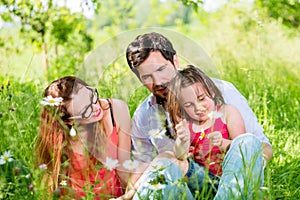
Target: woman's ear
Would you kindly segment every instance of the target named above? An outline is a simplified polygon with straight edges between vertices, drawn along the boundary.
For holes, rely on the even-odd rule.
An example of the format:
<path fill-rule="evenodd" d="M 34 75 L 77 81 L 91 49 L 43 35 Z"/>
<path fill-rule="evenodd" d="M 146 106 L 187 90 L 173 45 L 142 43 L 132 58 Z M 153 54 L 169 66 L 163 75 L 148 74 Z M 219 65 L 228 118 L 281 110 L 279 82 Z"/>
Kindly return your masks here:
<path fill-rule="evenodd" d="M 71 126 L 73 125 L 73 122 L 69 121 L 66 121 L 65 124 Z"/>
<path fill-rule="evenodd" d="M 68 126 L 73 126 L 74 123 L 73 120 L 67 119 L 63 119 L 63 122 Z"/>
<path fill-rule="evenodd" d="M 179 63 L 178 56 L 175 54 L 173 57 L 173 62 L 176 70 L 180 69 L 179 68 Z"/>

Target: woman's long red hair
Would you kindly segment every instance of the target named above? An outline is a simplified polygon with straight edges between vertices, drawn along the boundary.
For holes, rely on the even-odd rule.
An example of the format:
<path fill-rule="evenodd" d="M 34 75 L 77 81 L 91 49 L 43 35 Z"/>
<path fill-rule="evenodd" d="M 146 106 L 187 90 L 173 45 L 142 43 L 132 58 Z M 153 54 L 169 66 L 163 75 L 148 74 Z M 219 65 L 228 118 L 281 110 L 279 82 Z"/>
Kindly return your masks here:
<path fill-rule="evenodd" d="M 37 165 L 46 164 L 47 166 L 47 172 L 43 178 L 45 183 L 49 186 L 48 191 L 53 192 L 58 186 L 61 180 L 60 175 L 66 175 L 69 167 L 61 164 L 69 159 L 69 144 L 68 139 L 71 126 L 67 124 L 69 115 L 66 107 L 71 98 L 72 93 L 77 90 L 78 90 L 78 86 L 86 86 L 87 84 L 82 80 L 72 76 L 66 76 L 54 81 L 45 89 L 44 96 L 45 97 L 50 95 L 54 98 L 59 97 L 63 97 L 63 102 L 58 106 L 43 106 L 40 117 L 40 128 L 35 148 L 36 150 L 37 161 Z"/>

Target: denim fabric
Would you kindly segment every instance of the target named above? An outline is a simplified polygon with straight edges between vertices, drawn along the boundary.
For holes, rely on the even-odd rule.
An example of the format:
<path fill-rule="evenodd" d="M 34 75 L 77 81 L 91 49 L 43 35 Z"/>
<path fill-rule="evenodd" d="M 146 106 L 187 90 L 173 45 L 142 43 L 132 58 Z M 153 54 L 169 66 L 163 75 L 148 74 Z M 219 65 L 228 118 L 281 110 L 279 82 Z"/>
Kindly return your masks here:
<path fill-rule="evenodd" d="M 263 184 L 263 180 L 264 176 L 263 171 L 262 144 L 253 134 L 246 133 L 235 138 L 232 142 L 230 148 L 226 154 L 222 164 L 223 173 L 221 177 L 217 193 L 214 199 L 216 200 L 239 199 L 261 199 L 260 188 Z"/>
<path fill-rule="evenodd" d="M 263 170 L 262 147 L 261 142 L 252 134 L 247 133 L 237 137 L 233 140 L 229 149 L 223 161 L 223 173 L 221 177 L 216 176 L 208 172 L 208 170 L 201 165 L 189 158 L 189 168 L 185 176 L 188 179 L 187 184 L 184 180 L 183 174 L 177 165 L 167 158 L 156 159 L 143 175 L 144 180 L 134 197 L 133 200 L 142 199 L 209 199 L 221 200 L 238 199 L 261 199 L 260 187 L 263 185 Z M 159 174 L 163 174 L 166 179 L 166 187 L 159 192 L 151 190 L 149 181 L 153 180 L 158 174 L 154 172 L 160 171 Z"/>
<path fill-rule="evenodd" d="M 186 176 L 188 179 L 187 184 L 191 192 L 196 199 L 202 199 L 209 196 L 212 198 L 216 194 L 219 182 L 219 177 L 209 172 L 205 167 L 200 164 L 196 162 L 191 158 L 188 158 L 189 164 L 189 168 L 186 174 Z"/>
<path fill-rule="evenodd" d="M 153 161 L 150 167 L 146 170 L 141 178 L 143 179 L 143 183 L 138 189 L 136 193 L 133 198 L 133 200 L 137 200 L 141 199 L 143 200 L 148 199 L 155 200 L 159 199 L 160 200 L 166 200 L 170 199 L 179 200 L 192 200 L 194 199 L 184 180 L 183 174 L 177 164 L 174 163 L 170 160 L 166 158 L 160 158 Z M 163 176 L 165 181 L 165 187 L 160 190 L 156 190 L 152 189 L 153 183 L 150 182 L 157 179 L 157 177 L 160 177 Z"/>

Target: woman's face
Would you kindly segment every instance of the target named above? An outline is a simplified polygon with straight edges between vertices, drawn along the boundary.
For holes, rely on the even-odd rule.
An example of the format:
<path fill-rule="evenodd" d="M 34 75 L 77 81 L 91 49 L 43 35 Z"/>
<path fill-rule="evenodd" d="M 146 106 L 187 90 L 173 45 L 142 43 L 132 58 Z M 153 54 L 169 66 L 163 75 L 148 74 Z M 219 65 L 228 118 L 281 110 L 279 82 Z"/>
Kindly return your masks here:
<path fill-rule="evenodd" d="M 191 118 L 196 121 L 200 122 L 204 122 L 209 119 L 209 113 L 215 110 L 215 105 L 213 99 L 210 98 L 207 94 L 203 87 L 200 83 L 195 83 L 187 87 L 181 89 L 181 105 L 185 111 L 189 116 Z"/>
<path fill-rule="evenodd" d="M 102 119 L 103 115 L 103 110 L 100 105 L 98 99 L 98 94 L 96 88 L 94 88 L 86 86 L 82 86 L 78 91 L 77 93 L 73 93 L 71 97 L 72 99 L 69 104 L 67 108 L 71 116 L 69 119 L 75 120 L 83 124 L 87 124 L 91 123 L 96 122 Z"/>

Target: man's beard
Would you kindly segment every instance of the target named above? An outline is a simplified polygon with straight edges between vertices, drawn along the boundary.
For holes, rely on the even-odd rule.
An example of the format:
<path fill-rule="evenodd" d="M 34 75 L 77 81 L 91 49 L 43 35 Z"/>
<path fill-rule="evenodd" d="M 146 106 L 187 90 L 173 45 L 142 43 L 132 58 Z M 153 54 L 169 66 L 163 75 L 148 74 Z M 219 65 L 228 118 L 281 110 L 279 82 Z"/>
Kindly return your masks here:
<path fill-rule="evenodd" d="M 159 95 L 155 95 L 157 104 L 159 104 L 163 106 L 164 107 L 167 100 L 165 97 L 161 97 L 160 95 L 158 96 Z"/>
<path fill-rule="evenodd" d="M 168 91 L 164 93 L 155 92 L 157 91 L 155 90 L 162 89 L 167 89 L 167 87 L 165 86 L 157 86 L 154 91 L 153 93 L 156 98 L 157 104 L 159 104 L 163 106 L 164 107 L 167 100 Z"/>

